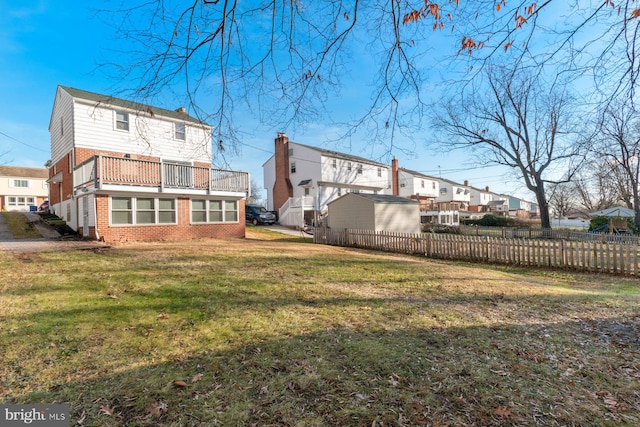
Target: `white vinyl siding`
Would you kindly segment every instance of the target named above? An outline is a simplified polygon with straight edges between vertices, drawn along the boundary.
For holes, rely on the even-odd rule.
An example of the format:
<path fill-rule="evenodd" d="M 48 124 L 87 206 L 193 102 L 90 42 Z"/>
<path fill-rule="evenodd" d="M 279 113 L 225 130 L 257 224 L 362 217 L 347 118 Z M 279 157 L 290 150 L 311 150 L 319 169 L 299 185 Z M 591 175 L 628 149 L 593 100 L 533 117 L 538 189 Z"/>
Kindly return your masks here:
<path fill-rule="evenodd" d="M 211 127 L 188 122 L 184 124 L 185 143 L 176 144 L 176 122 L 157 114 L 151 118 L 148 113 L 131 110 L 124 110 L 119 107 L 100 104 L 82 99 L 74 99 L 63 89 L 58 89 L 61 94 L 55 105 L 51 124 L 52 154 L 51 160 L 53 165 L 74 148 L 73 141 L 75 137 L 75 148 L 85 148 L 109 152 L 128 153 L 134 155 L 151 156 L 166 159 L 189 162 L 211 163 Z M 129 131 L 116 129 L 116 111 L 128 114 Z M 65 123 L 65 137 L 60 137 L 60 117 L 64 114 L 72 117 L 70 126 Z"/>

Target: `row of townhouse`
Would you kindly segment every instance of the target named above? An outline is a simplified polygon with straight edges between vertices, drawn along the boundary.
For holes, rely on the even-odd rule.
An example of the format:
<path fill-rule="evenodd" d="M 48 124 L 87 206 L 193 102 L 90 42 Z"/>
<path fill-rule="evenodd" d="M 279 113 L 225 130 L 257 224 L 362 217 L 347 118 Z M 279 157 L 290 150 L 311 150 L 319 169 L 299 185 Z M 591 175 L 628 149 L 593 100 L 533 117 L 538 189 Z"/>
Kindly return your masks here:
<path fill-rule="evenodd" d="M 417 200 L 420 204 L 420 222 L 425 223 L 451 225 L 458 225 L 462 217 L 477 218 L 489 213 L 529 218 L 538 214 L 536 205 L 514 197 L 490 192 L 488 187 L 481 189 L 471 186 L 466 181 L 462 184 L 399 167 L 397 159 L 393 159 L 391 166 L 357 156 L 309 146 L 291 141 L 284 133 L 279 133 L 275 140 L 274 154 L 263 164 L 264 186 L 267 192 L 267 209 L 278 212 L 281 225 L 299 226 L 324 217 L 327 213 L 329 203 L 348 193 L 391 195 Z"/>
<path fill-rule="evenodd" d="M 65 220 L 69 226 L 85 237 L 111 242 L 185 239 L 207 237 L 245 237 L 244 204 L 251 186 L 248 172 L 212 169 L 211 127 L 197 118 L 191 117 L 183 108 L 168 110 L 64 86 L 58 86 L 50 119 L 51 157 L 47 164 L 50 209 Z"/>

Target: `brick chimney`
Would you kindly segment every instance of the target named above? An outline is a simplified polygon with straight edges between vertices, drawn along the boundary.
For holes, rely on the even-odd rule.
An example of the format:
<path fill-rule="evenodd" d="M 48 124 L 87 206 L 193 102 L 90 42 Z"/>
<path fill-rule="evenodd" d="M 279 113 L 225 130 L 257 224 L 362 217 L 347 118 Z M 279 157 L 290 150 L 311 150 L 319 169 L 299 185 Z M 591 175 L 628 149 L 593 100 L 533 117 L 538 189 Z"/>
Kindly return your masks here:
<path fill-rule="evenodd" d="M 489 186 L 486 186 L 485 188 L 485 192 L 489 193 L 487 192 L 491 191 L 489 190 Z"/>
<path fill-rule="evenodd" d="M 395 197 L 399 195 L 399 173 L 398 162 L 395 156 L 392 160 L 391 168 L 392 178 L 392 193 Z"/>
<path fill-rule="evenodd" d="M 466 181 L 465 179 L 464 184 L 465 187 L 469 186 L 469 183 L 467 179 Z"/>
<path fill-rule="evenodd" d="M 293 187 L 290 180 L 289 147 L 289 140 L 285 133 L 279 132 L 275 141 L 275 180 L 273 188 L 273 198 L 274 210 L 279 210 L 287 201 L 291 197 L 293 197 Z"/>
<path fill-rule="evenodd" d="M 176 109 L 176 112 L 181 113 L 186 115 L 187 113 L 186 109 L 184 108 L 186 107 L 178 107 L 180 108 Z"/>

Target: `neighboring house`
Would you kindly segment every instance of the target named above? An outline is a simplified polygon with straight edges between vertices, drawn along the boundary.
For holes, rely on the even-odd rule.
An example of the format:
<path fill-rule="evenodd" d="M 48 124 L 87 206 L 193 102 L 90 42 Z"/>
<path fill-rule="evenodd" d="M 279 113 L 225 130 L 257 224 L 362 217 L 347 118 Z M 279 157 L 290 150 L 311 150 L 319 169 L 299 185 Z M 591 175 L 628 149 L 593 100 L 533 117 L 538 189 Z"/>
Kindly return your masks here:
<path fill-rule="evenodd" d="M 419 214 L 419 202 L 398 196 L 390 195 L 358 193 L 349 193 L 328 203 L 328 226 L 333 229 L 354 229 L 410 233 L 420 233 Z"/>
<path fill-rule="evenodd" d="M 47 182 L 48 174 L 47 169 L 10 166 L 0 166 L 0 210 L 5 211 L 29 211 L 33 205 L 37 207 L 48 198 L 48 186 Z"/>
<path fill-rule="evenodd" d="M 330 202 L 347 193 L 390 194 L 389 181 L 389 166 L 360 157 L 305 145 L 290 141 L 284 133 L 278 133 L 275 143 L 275 154 L 263 164 L 264 186 L 267 191 L 267 209 L 279 212 L 279 221 L 282 225 L 293 226 L 301 226 L 306 222 L 312 223 L 316 218 L 325 216 Z"/>
<path fill-rule="evenodd" d="M 486 213 L 490 212 L 490 203 L 494 198 L 494 193 L 490 193 L 488 185 L 485 189 L 479 189 L 472 186 L 469 187 L 470 193 L 470 200 L 468 210 L 471 212 Z"/>
<path fill-rule="evenodd" d="M 533 216 L 538 215 L 538 208 L 537 204 L 515 197 L 511 196 L 504 196 L 508 198 L 509 216 L 522 219 L 529 219 Z"/>
<path fill-rule="evenodd" d="M 49 197 L 51 210 L 66 220 L 69 226 L 84 236 L 109 242 L 184 239 L 208 237 L 243 237 L 245 232 L 244 201 L 250 190 L 249 173 L 211 169 L 211 127 L 186 113 L 185 109 L 167 110 L 68 87 L 58 86 L 49 126 L 51 138 L 51 159 L 46 163 L 49 170 Z"/>

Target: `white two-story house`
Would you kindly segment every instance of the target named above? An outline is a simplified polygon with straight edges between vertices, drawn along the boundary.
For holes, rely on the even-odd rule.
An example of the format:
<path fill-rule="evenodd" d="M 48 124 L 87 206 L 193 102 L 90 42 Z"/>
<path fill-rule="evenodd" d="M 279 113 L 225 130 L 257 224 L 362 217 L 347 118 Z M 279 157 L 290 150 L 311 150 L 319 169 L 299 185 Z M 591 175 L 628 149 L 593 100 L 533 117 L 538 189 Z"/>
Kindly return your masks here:
<path fill-rule="evenodd" d="M 32 168 L 12 166 L 0 166 L 0 210 L 13 211 L 28 211 L 37 207 L 48 198 L 47 170 L 43 168 Z"/>
<path fill-rule="evenodd" d="M 267 192 L 267 209 L 279 212 L 279 223 L 289 226 L 300 226 L 326 214 L 328 203 L 347 193 L 391 194 L 389 166 L 363 158 L 333 151 L 305 145 L 290 141 L 284 133 L 279 133 L 276 138 L 274 154 L 263 164 L 264 186 Z"/>
<path fill-rule="evenodd" d="M 66 220 L 69 226 L 84 236 L 109 242 L 186 239 L 209 237 L 243 237 L 245 232 L 244 202 L 250 188 L 249 173 L 211 169 L 211 127 L 180 109 L 173 111 L 58 85 L 49 126 L 51 141 L 51 158 L 48 163 L 50 209 Z"/>

